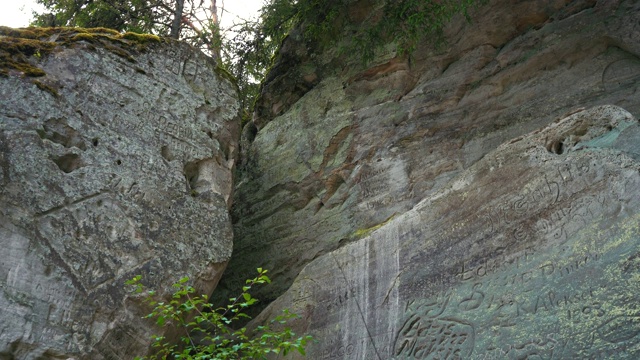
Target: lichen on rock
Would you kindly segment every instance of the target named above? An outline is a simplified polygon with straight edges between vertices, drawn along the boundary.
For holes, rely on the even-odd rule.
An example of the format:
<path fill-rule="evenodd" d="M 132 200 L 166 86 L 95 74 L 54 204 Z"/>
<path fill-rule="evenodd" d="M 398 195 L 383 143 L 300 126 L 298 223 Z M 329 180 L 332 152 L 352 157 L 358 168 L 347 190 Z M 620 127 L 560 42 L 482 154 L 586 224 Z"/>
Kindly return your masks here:
<path fill-rule="evenodd" d="M 307 349 L 308 356 L 315 358 L 330 356 L 343 359 L 526 358 L 530 353 L 542 358 L 636 358 L 640 352 L 640 314 L 637 309 L 640 269 L 638 262 L 640 243 L 640 164 L 635 158 L 637 147 L 628 142 L 623 145 L 603 140 L 618 136 L 618 129 L 639 129 L 640 123 L 631 114 L 616 106 L 601 106 L 579 112 L 541 129 L 504 143 L 452 180 L 447 186 L 424 199 L 412 209 L 392 219 L 366 236 L 316 259 L 306 266 L 289 289 L 265 310 L 256 321 L 263 321 L 286 307 L 303 315 L 295 330 L 305 331 L 320 340 Z M 575 146 L 561 153 L 547 147 L 547 140 L 579 134 L 592 146 Z"/>
<path fill-rule="evenodd" d="M 555 171 L 565 171 L 564 163 L 593 160 L 598 168 L 587 175 L 598 179 L 603 172 L 630 178 L 628 185 L 618 183 L 607 207 L 616 209 L 615 197 L 636 196 L 634 175 L 625 173 L 624 163 L 637 170 L 631 159 L 638 159 L 637 125 L 610 123 L 602 116 L 595 125 L 592 112 L 579 111 L 604 104 L 617 105 L 639 118 L 640 48 L 637 1 L 506 1 L 498 0 L 470 12 L 471 23 L 460 17 L 444 28 L 447 46 L 433 49 L 427 39 L 407 58 L 383 45 L 369 64 L 363 65 L 360 53 L 340 52 L 334 47 L 320 51 L 301 40 L 298 32 L 287 38 L 259 99 L 253 121 L 245 129 L 243 156 L 234 203 L 235 253 L 221 284 L 220 300 L 232 295 L 257 264 L 273 270 L 273 285 L 254 294 L 265 304 L 282 296 L 265 314 L 276 314 L 279 306 L 303 312 L 300 330 L 312 329 L 320 345 L 308 352 L 313 358 L 378 359 L 445 358 L 444 351 L 428 354 L 429 341 L 437 344 L 441 338 L 426 335 L 416 347 L 425 350 L 414 354 L 392 346 L 399 333 L 393 328 L 413 301 L 428 314 L 437 311 L 426 305 L 446 302 L 448 293 L 432 287 L 456 290 L 451 265 L 466 255 L 477 267 L 504 251 L 489 230 L 512 220 L 515 205 L 491 201 L 509 191 L 515 194 L 548 190 Z M 516 145 L 537 129 L 544 129 L 548 139 L 538 139 L 535 152 L 555 167 L 541 169 L 541 164 L 526 152 L 514 157 L 505 150 L 480 172 L 469 171 L 504 144 Z M 468 326 L 439 320 L 425 320 L 416 328 L 406 327 L 408 349 L 412 343 L 409 335 L 423 332 L 456 329 L 457 339 L 470 335 Z M 566 206 L 526 219 L 553 234 L 543 217 L 568 216 Z M 348 3 L 361 9 L 360 20 L 372 14 L 369 5 L 381 2 L 365 0 Z M 436 197 L 451 199 L 446 191 L 465 189 L 456 201 L 444 206 Z M 602 192 L 571 206 L 586 211 L 585 203 L 603 201 Z M 540 233 L 509 227 L 513 240 Z M 491 218 L 480 224 L 475 217 L 487 212 L 485 201 L 491 204 Z M 455 296 L 475 294 L 471 283 Z M 369 235 L 358 229 L 374 229 L 393 216 L 392 220 Z M 520 357 L 521 353 L 491 355 L 488 350 L 481 356 Z M 611 334 L 613 326 L 624 321 L 612 318 L 605 332 Z M 409 295 L 393 305 L 395 291 Z M 586 120 L 560 121 L 574 113 Z M 598 217 L 598 204 L 586 208 Z M 436 203 L 443 207 L 432 212 L 426 208 Z M 547 175 L 548 186 L 543 175 L 534 179 L 532 171 Z M 593 191 L 606 192 L 597 181 Z M 449 354 L 468 354 L 452 347 Z M 542 192 L 534 200 L 549 201 Z M 517 344 L 506 337 L 502 346 Z M 626 160 L 606 165 L 618 156 Z M 632 206 L 620 206 L 633 216 Z M 601 113 L 622 114 L 609 108 Z M 531 160 L 529 166 L 513 164 Z M 422 211 L 412 211 L 422 202 Z M 634 324 L 634 315 L 624 320 Z"/>
<path fill-rule="evenodd" d="M 97 45 L 129 60 L 135 62 L 132 51 L 139 52 L 145 49 L 150 43 L 159 43 L 165 40 L 157 36 L 149 34 L 140 34 L 129 32 L 121 33 L 115 30 L 103 28 L 69 28 L 65 27 L 53 28 L 41 28 L 37 27 L 21 28 L 11 28 L 0 25 L 0 76 L 7 77 L 11 71 L 27 77 L 39 77 L 47 75 L 39 64 L 59 47 L 85 46 L 89 44 Z M 36 80 L 32 80 L 40 89 L 49 92 L 57 97 L 57 90 Z"/>
<path fill-rule="evenodd" d="M 127 292 L 123 283 L 139 273 L 145 283 L 165 297 L 180 277 L 189 276 L 200 293 L 212 292 L 231 254 L 232 232 L 228 211 L 231 204 L 232 179 L 237 153 L 240 122 L 236 86 L 216 72 L 216 62 L 188 45 L 151 36 L 117 32 L 106 29 L 18 29 L 0 28 L 0 51 L 4 76 L 0 80 L 0 247 L 6 250 L 0 263 L 0 358 L 64 358 L 87 359 L 128 358 L 147 353 L 151 334 L 158 331 L 140 318 L 148 312 L 141 298 Z"/>

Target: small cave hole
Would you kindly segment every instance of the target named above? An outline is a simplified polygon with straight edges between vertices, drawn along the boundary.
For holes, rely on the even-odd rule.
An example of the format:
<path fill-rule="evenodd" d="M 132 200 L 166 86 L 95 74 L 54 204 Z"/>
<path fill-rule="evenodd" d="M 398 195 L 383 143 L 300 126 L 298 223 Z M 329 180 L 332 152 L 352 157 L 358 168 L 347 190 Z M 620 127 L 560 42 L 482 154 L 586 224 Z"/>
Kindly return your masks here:
<path fill-rule="evenodd" d="M 58 167 L 61 170 L 66 173 L 70 173 L 79 168 L 85 166 L 80 156 L 76 154 L 68 154 L 58 157 L 53 157 L 52 160 Z"/>
<path fill-rule="evenodd" d="M 249 122 L 245 127 L 244 131 L 244 136 L 246 140 L 250 143 L 252 143 L 255 139 L 257 135 L 258 131 L 258 129 L 253 122 Z"/>
<path fill-rule="evenodd" d="M 165 145 L 161 147 L 161 156 L 167 161 L 172 161 L 174 158 L 168 146 Z"/>
<path fill-rule="evenodd" d="M 188 191 L 194 198 L 197 194 L 197 185 L 199 174 L 199 169 L 197 163 L 187 163 L 184 167 L 183 173 L 187 182 Z"/>
<path fill-rule="evenodd" d="M 116 162 L 117 165 L 121 165 L 122 163 L 122 162 L 119 158 Z"/>
<path fill-rule="evenodd" d="M 93 138 L 92 141 L 92 145 L 95 147 L 97 147 L 99 143 L 99 139 L 97 138 Z"/>
<path fill-rule="evenodd" d="M 564 143 L 561 141 L 557 140 L 548 144 L 546 148 L 548 152 L 560 155 L 564 152 Z"/>
<path fill-rule="evenodd" d="M 40 138 L 44 140 L 45 139 L 61 145 L 67 148 L 76 147 L 82 150 L 86 150 L 86 145 L 85 145 L 81 135 L 73 128 L 67 124 L 66 120 L 57 118 L 48 120 L 42 125 L 42 129 L 36 130 Z"/>

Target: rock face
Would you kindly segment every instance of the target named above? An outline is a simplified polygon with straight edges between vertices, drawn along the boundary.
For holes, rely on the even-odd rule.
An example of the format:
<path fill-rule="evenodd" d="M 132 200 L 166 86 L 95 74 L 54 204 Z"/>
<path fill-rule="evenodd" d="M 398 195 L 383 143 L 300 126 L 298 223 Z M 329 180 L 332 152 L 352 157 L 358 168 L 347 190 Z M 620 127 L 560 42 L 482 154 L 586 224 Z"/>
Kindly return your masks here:
<path fill-rule="evenodd" d="M 19 359 L 122 359 L 146 354 L 150 334 L 159 332 L 139 319 L 149 310 L 141 306 L 141 299 L 127 293 L 123 282 L 140 273 L 146 286 L 163 291 L 183 276 L 190 276 L 202 292 L 212 292 L 232 252 L 232 229 L 228 214 L 239 131 L 238 106 L 235 86 L 217 72 L 215 62 L 184 44 L 132 36 L 118 37 L 109 32 L 63 29 L 35 36 L 26 30 L 1 38 L 3 50 L 22 41 L 32 46 L 43 46 L 47 53 L 15 53 L 13 57 L 41 70 L 45 75 L 35 79 L 22 76 L 14 67 L 6 68 L 0 85 L 0 246 L 3 250 L 0 262 L 0 358 Z"/>
<path fill-rule="evenodd" d="M 286 307 L 302 315 L 296 330 L 312 334 L 318 341 L 307 350 L 311 359 L 606 359 L 635 359 L 640 353 L 640 312 L 637 307 L 640 284 L 640 171 L 640 124 L 631 114 L 614 106 L 602 106 L 578 113 L 548 127 L 507 142 L 450 181 L 448 185 L 362 239 L 316 259 L 304 268 L 290 289 L 261 315 L 266 318 Z"/>
<path fill-rule="evenodd" d="M 234 256 L 220 285 L 232 295 L 238 291 L 232 287 L 253 274 L 257 265 L 272 270 L 274 283 L 255 295 L 266 303 L 285 292 L 305 265 L 314 259 L 360 239 L 389 220 L 408 211 L 425 198 L 439 193 L 454 179 L 502 143 L 542 127 L 577 110 L 603 104 L 616 104 L 636 116 L 640 115 L 639 89 L 640 83 L 640 30 L 637 20 L 640 14 L 638 1 L 495 1 L 472 12 L 473 24 L 459 19 L 446 28 L 447 50 L 436 50 L 425 44 L 408 60 L 384 48 L 367 68 L 363 68 L 359 57 L 331 51 L 316 52 L 293 33 L 289 38 L 257 105 L 257 116 L 244 133 L 246 146 L 234 199 Z M 349 13 L 353 22 L 368 18 L 357 11 L 372 1 L 357 1 Z"/>
<path fill-rule="evenodd" d="M 259 266 L 271 269 L 275 283 L 254 295 L 266 303 L 282 295 L 263 317 L 285 306 L 304 315 L 296 329 L 310 332 L 319 341 L 309 352 L 309 358 L 331 359 L 532 358 L 583 358 L 637 358 L 640 328 L 638 324 L 635 256 L 638 243 L 638 131 L 640 71 L 640 4 L 636 1 L 494 1 L 472 13 L 473 24 L 458 20 L 445 29 L 448 49 L 437 51 L 425 44 L 408 60 L 390 51 L 380 51 L 374 62 L 363 69 L 359 58 L 332 51 L 316 52 L 292 33 L 263 91 L 253 124 L 245 129 L 243 160 L 234 200 L 234 256 L 221 283 L 230 292 Z M 352 7 L 367 8 L 368 1 L 357 1 Z M 614 103 L 629 112 L 613 107 L 594 107 Z M 368 16 L 352 16 L 353 23 Z"/>

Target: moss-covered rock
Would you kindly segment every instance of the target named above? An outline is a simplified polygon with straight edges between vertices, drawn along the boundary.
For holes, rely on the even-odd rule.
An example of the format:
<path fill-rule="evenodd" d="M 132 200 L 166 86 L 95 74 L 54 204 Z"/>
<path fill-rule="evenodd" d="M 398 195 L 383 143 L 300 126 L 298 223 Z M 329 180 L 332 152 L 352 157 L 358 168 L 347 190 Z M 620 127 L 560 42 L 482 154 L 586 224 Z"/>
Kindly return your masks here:
<path fill-rule="evenodd" d="M 213 60 L 188 45 L 151 36 L 100 29 L 38 28 L 18 29 L 0 28 L 0 54 L 5 77 L 0 77 L 0 246 L 5 252 L 0 263 L 0 359 L 127 359 L 147 354 L 151 335 L 160 331 L 140 318 L 149 312 L 139 295 L 128 293 L 123 283 L 139 273 L 145 284 L 166 296 L 177 279 L 188 275 L 202 294 L 212 292 L 232 252 L 232 231 L 228 211 L 233 184 L 232 177 L 237 154 L 240 125 L 237 89 L 231 81 L 220 75 Z"/>
<path fill-rule="evenodd" d="M 157 36 L 148 34 L 139 34 L 130 32 L 122 33 L 115 30 L 103 28 L 69 28 L 65 27 L 53 28 L 41 28 L 37 27 L 21 28 L 11 28 L 0 25 L 0 75 L 5 77 L 14 74 L 30 77 L 39 77 L 47 75 L 40 64 L 53 52 L 59 47 L 85 46 L 91 44 L 107 49 L 114 53 L 127 59 L 132 62 L 136 62 L 132 54 L 142 51 L 151 44 L 159 43 L 165 40 Z M 56 90 L 49 86 L 34 82 L 39 88 L 56 95 Z"/>

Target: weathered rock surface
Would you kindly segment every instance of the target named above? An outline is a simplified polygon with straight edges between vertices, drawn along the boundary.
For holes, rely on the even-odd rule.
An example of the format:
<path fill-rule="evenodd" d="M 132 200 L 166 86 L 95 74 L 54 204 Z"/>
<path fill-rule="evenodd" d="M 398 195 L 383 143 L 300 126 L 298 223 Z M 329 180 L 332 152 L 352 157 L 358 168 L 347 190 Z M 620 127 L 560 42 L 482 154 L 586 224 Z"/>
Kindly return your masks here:
<path fill-rule="evenodd" d="M 254 294 L 266 304 L 284 292 L 307 263 L 363 237 L 386 222 L 412 209 L 421 201 L 441 193 L 454 179 L 504 142 L 535 130 L 582 108 L 605 104 L 617 104 L 637 117 L 640 113 L 639 89 L 640 83 L 640 3 L 636 1 L 508 1 L 496 0 L 474 12 L 471 25 L 460 19 L 446 28 L 447 49 L 438 51 L 427 45 L 418 49 L 410 61 L 384 50 L 365 70 L 356 54 L 341 55 L 333 50 L 317 53 L 292 33 L 258 104 L 254 125 L 245 129 L 246 154 L 236 188 L 233 213 L 235 234 L 234 255 L 219 288 L 229 288 L 229 296 L 237 292 L 232 287 L 253 274 L 257 265 L 270 269 L 275 283 Z M 371 1 L 354 1 L 353 22 L 368 18 L 361 13 Z M 523 190 L 504 181 L 485 191 Z M 451 242 L 433 255 L 446 258 L 445 248 L 463 240 L 452 237 Z M 423 216 L 422 226 L 442 220 Z M 559 152 L 565 145 L 557 143 L 547 145 Z M 354 314 L 348 318 L 357 321 L 360 315 Z M 453 225 L 443 223 L 443 232 Z M 410 248 L 415 237 L 404 245 Z M 335 265 L 331 271 L 340 273 Z"/>
<path fill-rule="evenodd" d="M 317 341 L 307 349 L 309 359 L 636 359 L 640 354 L 640 281 L 640 164 L 638 150 L 640 124 L 630 113 L 612 105 L 582 111 L 540 130 L 506 142 L 405 213 L 395 217 L 368 236 L 314 260 L 304 268 L 290 289 L 260 316 L 267 318 L 285 307 L 302 315 L 295 330 L 313 335 Z"/>
<path fill-rule="evenodd" d="M 218 280 L 232 251 L 232 229 L 228 213 L 239 130 L 237 92 L 232 83 L 216 73 L 216 64 L 185 44 L 150 41 L 144 45 L 128 39 L 106 39 L 113 34 L 87 35 L 71 43 L 63 43 L 76 34 L 67 28 L 41 41 L 56 44 L 52 52 L 28 57 L 28 62 L 47 73 L 35 82 L 9 68 L 0 80 L 0 249 L 0 359 L 129 359 L 146 353 L 150 334 L 159 332 L 139 319 L 149 310 L 140 306 L 141 299 L 127 293 L 123 282 L 140 273 L 145 284 L 162 292 L 184 275 L 192 277 L 200 291 L 211 292 Z M 0 41 L 15 43 L 22 40 L 4 37 Z"/>

